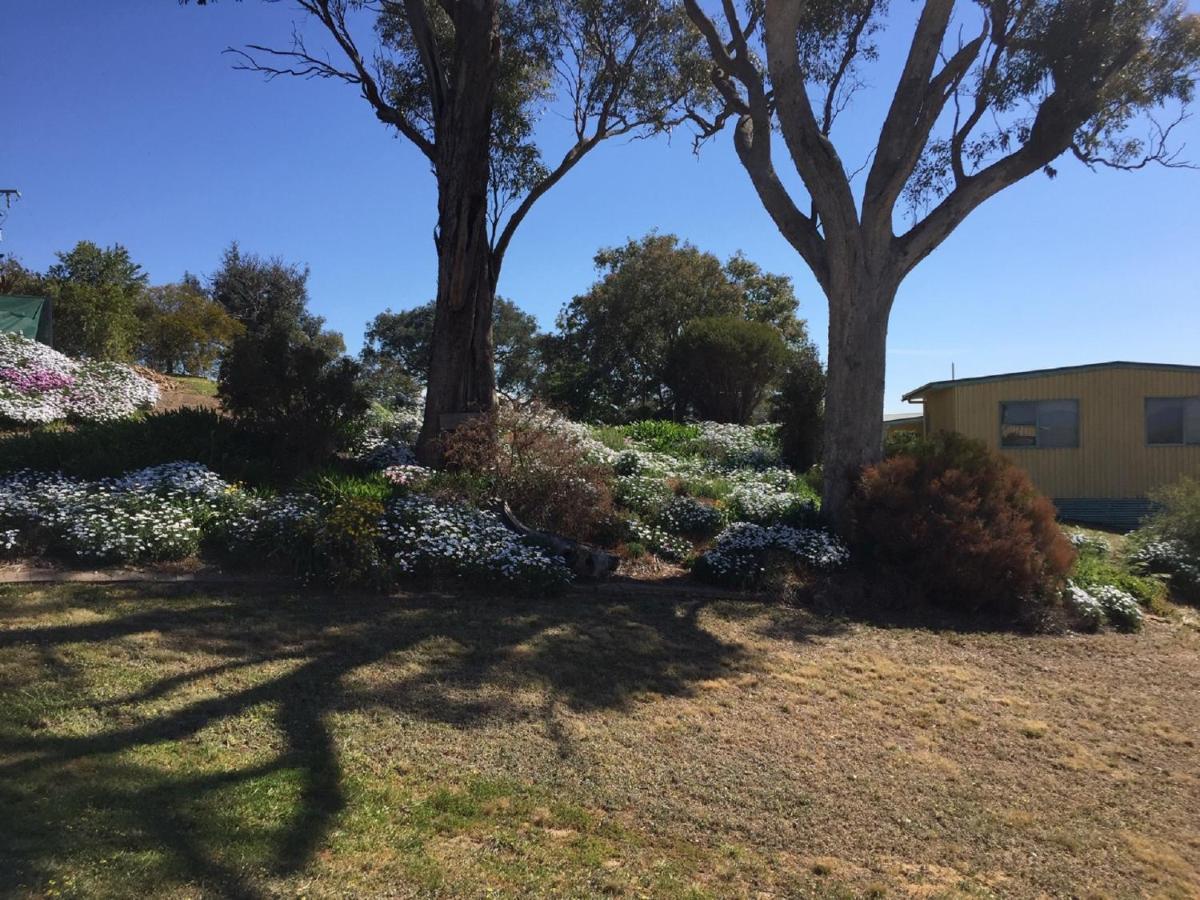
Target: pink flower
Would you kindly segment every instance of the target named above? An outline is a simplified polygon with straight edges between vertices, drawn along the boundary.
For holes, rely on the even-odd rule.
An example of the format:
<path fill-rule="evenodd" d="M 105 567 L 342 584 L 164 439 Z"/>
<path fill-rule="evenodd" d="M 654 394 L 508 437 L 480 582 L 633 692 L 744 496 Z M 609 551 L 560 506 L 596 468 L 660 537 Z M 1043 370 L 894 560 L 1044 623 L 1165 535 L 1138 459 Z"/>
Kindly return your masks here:
<path fill-rule="evenodd" d="M 0 369 L 0 381 L 6 382 L 23 393 L 43 393 L 47 391 L 60 389 L 74 384 L 74 379 L 69 375 L 42 368 L 17 369 L 9 367 Z"/>

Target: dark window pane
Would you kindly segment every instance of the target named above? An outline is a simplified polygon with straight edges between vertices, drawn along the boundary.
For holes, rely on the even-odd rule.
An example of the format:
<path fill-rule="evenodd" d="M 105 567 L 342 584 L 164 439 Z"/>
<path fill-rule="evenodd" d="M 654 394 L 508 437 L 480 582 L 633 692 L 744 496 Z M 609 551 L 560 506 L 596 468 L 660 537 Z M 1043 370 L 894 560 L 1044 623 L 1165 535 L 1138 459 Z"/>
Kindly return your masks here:
<path fill-rule="evenodd" d="M 1048 401 L 1038 403 L 1038 430 L 1037 447 L 1077 447 L 1079 443 L 1078 418 L 1078 401 L 1072 400 Z"/>
<path fill-rule="evenodd" d="M 1005 447 L 1028 447 L 1037 445 L 1037 404 L 1033 402 L 1002 402 L 1001 407 L 1001 445 Z"/>
<path fill-rule="evenodd" d="M 1200 444 L 1200 396 L 1186 400 L 1184 415 L 1184 442 L 1188 444 Z"/>
<path fill-rule="evenodd" d="M 1153 398 L 1146 401 L 1146 439 L 1148 444 L 1182 444 L 1184 440 L 1184 401 L 1180 398 Z"/>

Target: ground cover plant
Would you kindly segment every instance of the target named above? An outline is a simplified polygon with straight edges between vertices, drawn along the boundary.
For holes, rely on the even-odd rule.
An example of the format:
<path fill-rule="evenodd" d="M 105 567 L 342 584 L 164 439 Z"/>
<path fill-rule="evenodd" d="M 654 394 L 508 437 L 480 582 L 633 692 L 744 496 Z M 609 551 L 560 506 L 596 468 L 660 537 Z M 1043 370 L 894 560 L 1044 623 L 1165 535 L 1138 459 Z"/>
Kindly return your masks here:
<path fill-rule="evenodd" d="M 73 359 L 43 344 L 17 334 L 3 333 L 0 337 L 0 423 L 32 425 L 63 421 L 105 421 L 123 418 L 154 405 L 160 395 L 157 386 L 139 375 L 130 367 L 119 363 Z"/>
<path fill-rule="evenodd" d="M 1193 601 L 1200 601 L 1200 480 L 1185 477 L 1179 482 L 1159 490 L 1151 498 L 1157 502 L 1157 510 L 1133 536 L 1133 560 L 1146 571 L 1165 576 L 1170 580 L 1171 586 L 1181 597 Z"/>
<path fill-rule="evenodd" d="M 704 602 L 678 590 L 647 596 L 627 591 L 543 600 L 439 594 L 387 598 L 263 589 L 213 593 L 178 587 L 79 586 L 0 589 L 0 894 L 6 896 L 425 896 L 864 897 L 1194 896 L 1200 888 L 1200 758 L 1196 669 L 1200 630 L 1150 618 L 1141 633 L 1029 637 L 977 631 L 970 620 L 857 619 L 753 602 Z"/>

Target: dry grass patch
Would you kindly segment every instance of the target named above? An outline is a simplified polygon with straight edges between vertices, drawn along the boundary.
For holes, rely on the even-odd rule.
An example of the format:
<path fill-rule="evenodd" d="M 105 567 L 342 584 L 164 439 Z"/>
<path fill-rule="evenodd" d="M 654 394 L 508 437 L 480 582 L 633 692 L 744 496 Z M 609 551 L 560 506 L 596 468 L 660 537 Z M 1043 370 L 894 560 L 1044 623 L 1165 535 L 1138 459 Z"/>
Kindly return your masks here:
<path fill-rule="evenodd" d="M 1142 635 L 1035 637 L 841 621 L 786 608 L 699 598 L 597 595 L 542 602 L 436 596 L 381 599 L 311 593 L 205 593 L 159 586 L 142 590 L 87 587 L 6 589 L 0 600 L 0 894 L 108 896 L 432 896 L 659 897 L 1195 895 L 1200 891 L 1200 633 L 1185 624 L 1154 621 Z"/>

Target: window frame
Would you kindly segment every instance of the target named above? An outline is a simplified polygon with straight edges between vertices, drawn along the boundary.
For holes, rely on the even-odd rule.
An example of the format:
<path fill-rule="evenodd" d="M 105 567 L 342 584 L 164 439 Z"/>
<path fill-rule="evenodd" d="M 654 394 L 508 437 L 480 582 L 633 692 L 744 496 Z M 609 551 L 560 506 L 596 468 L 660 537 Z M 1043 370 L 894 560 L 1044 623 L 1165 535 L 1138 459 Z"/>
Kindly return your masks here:
<path fill-rule="evenodd" d="M 1024 451 L 1029 450 L 1073 450 L 1082 448 L 1081 411 L 1081 402 L 1079 398 L 1045 398 L 1043 399 L 1021 399 L 999 400 L 998 405 L 998 446 L 1000 450 Z M 1040 404 L 1069 403 L 1074 404 L 1075 416 L 1075 443 L 1070 445 L 1046 446 L 1037 442 L 1040 431 Z M 1004 414 L 1006 404 L 1031 404 L 1035 405 L 1034 444 L 1006 445 L 1004 441 Z"/>
<path fill-rule="evenodd" d="M 1148 448 L 1157 448 L 1200 447 L 1200 439 L 1193 441 L 1187 441 L 1187 421 L 1186 404 L 1190 401 L 1200 406 L 1200 395 L 1174 395 L 1170 396 L 1145 396 L 1143 404 L 1143 435 L 1144 445 Z M 1181 441 L 1168 443 L 1162 442 L 1151 442 L 1149 431 L 1149 406 L 1152 401 L 1178 401 L 1184 405 L 1183 418 L 1181 425 Z"/>

